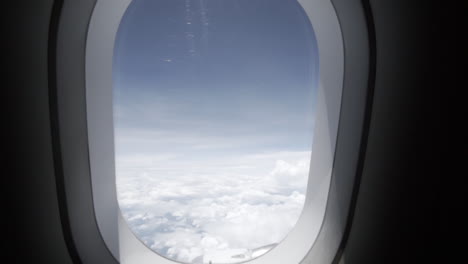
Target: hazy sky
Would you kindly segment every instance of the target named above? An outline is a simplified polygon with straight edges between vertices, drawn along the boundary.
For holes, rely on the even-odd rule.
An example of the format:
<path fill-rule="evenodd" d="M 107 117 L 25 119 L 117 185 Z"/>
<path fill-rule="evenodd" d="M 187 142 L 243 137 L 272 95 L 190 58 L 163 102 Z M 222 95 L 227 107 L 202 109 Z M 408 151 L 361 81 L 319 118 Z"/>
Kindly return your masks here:
<path fill-rule="evenodd" d="M 257 247 L 263 244 L 280 242 L 295 223 L 302 207 L 308 171 L 313 131 L 318 60 L 316 43 L 311 26 L 296 0 L 134 0 L 123 17 L 117 36 L 114 57 L 114 116 L 119 203 L 133 231 L 150 247 L 164 256 L 186 262 L 201 263 L 208 259 L 233 261 L 219 256 Z M 245 233 L 234 230 L 250 230 L 254 224 L 256 232 L 248 239 L 236 237 Z M 262 220 L 280 214 L 288 214 L 274 223 Z M 265 237 L 271 227 L 280 231 L 272 237 Z M 236 215 L 234 222 L 229 220 L 232 213 Z M 253 214 L 258 218 L 242 219 Z"/>

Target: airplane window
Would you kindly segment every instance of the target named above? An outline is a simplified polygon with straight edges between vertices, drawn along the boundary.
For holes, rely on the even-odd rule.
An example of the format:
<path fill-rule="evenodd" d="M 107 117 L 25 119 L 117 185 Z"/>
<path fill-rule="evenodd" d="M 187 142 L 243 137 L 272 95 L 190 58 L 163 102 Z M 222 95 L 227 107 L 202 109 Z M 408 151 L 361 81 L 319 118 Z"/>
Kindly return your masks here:
<path fill-rule="evenodd" d="M 123 217 L 137 238 L 155 252 L 166 258 L 185 263 L 237 263 L 247 261 L 265 254 L 283 240 L 293 228 L 302 212 L 309 175 L 318 81 L 318 55 L 316 39 L 311 24 L 297 1 L 285 0 L 134 0 L 128 8 L 120 24 L 115 42 L 113 66 L 113 90 L 116 174 L 118 201 Z"/>

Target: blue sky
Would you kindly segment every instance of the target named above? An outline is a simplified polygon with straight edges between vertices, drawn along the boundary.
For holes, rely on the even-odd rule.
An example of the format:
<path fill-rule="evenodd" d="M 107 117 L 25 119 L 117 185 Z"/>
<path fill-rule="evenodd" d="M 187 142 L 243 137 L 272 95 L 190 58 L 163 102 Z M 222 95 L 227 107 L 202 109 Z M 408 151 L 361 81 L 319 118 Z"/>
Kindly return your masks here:
<path fill-rule="evenodd" d="M 215 179 L 212 189 L 221 190 L 227 186 L 251 186 L 247 191 L 260 194 L 265 205 L 269 203 L 266 195 L 280 195 L 294 199 L 303 194 L 307 181 L 308 165 L 313 134 L 315 97 L 317 88 L 318 60 L 316 43 L 312 28 L 296 0 L 133 0 L 123 18 L 118 31 L 114 53 L 113 77 L 114 81 L 114 118 L 119 202 L 130 223 L 146 223 L 136 216 L 152 215 L 172 227 L 176 238 L 176 216 L 163 218 L 173 213 L 156 207 L 151 200 L 152 207 L 131 206 L 140 189 L 148 192 L 145 199 L 162 199 L 165 193 L 177 202 L 184 214 L 194 216 L 186 205 L 192 196 L 191 202 L 203 204 L 202 199 L 213 199 L 223 208 L 224 216 L 230 211 L 235 211 L 243 206 L 246 198 L 239 198 L 240 203 L 228 207 L 213 193 L 209 198 L 196 192 L 206 192 L 206 182 Z M 201 247 L 201 251 L 190 254 L 175 253 L 155 240 L 170 240 L 161 226 L 143 232 L 135 225 L 132 231 L 147 238 L 146 244 L 163 255 L 190 263 L 197 254 L 216 254 Z M 191 225 L 195 234 L 208 234 L 209 228 Z M 217 249 L 231 248 L 230 240 L 222 238 L 221 231 L 216 238 L 228 244 Z M 253 179 L 266 183 L 264 189 L 248 184 Z M 285 186 L 289 178 L 279 179 L 279 174 L 292 179 L 289 188 L 280 188 L 274 184 Z M 185 193 L 172 190 L 174 188 L 187 188 Z M 252 243 L 252 247 L 260 245 L 261 238 Z M 300 211 L 302 205 L 296 205 L 294 210 Z M 237 189 L 235 195 L 246 191 Z M 290 229 L 291 220 L 285 225 Z M 268 214 L 275 214 L 268 208 Z M 268 229 L 268 223 L 262 227 Z"/>

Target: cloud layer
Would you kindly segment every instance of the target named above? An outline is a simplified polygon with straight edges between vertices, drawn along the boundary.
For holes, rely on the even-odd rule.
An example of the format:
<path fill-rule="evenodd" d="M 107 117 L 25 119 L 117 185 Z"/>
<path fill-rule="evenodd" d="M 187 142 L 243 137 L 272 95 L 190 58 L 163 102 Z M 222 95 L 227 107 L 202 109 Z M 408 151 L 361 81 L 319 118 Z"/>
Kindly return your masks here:
<path fill-rule="evenodd" d="M 258 249 L 261 247 L 281 242 L 297 222 L 303 207 L 309 169 L 310 151 L 297 152 L 273 152 L 234 156 L 204 157 L 193 157 L 187 160 L 175 155 L 133 155 L 117 156 L 117 179 L 118 199 L 123 215 L 131 229 L 140 240 L 154 251 L 168 258 L 187 263 L 233 263 L 240 262 L 265 253 L 272 248 Z"/>

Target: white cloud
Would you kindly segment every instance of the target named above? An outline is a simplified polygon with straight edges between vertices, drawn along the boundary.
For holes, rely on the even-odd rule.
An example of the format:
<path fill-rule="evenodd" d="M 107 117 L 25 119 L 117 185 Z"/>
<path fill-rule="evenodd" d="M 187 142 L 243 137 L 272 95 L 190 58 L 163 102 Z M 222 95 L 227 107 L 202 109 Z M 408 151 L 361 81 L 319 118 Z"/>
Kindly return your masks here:
<path fill-rule="evenodd" d="M 292 187 L 299 190 L 304 191 L 306 187 L 307 183 L 308 175 L 309 171 L 310 161 L 309 162 L 310 157 L 301 159 L 294 163 L 290 163 L 283 160 L 277 160 L 275 167 L 270 174 L 277 181 L 279 185 L 284 186 Z"/>
<path fill-rule="evenodd" d="M 309 167 L 310 152 L 272 152 L 233 156 L 222 156 L 210 159 L 196 158 L 189 160 L 181 160 L 175 155 L 155 156 L 143 157 L 139 160 L 137 156 L 120 156 L 117 181 L 119 203 L 124 216 L 133 232 L 148 246 L 165 257 L 188 263 L 212 260 L 216 262 L 233 263 L 243 261 L 241 255 L 248 259 L 250 250 L 267 245 L 281 242 L 295 224 L 301 212 L 305 198 L 305 190 Z"/>

